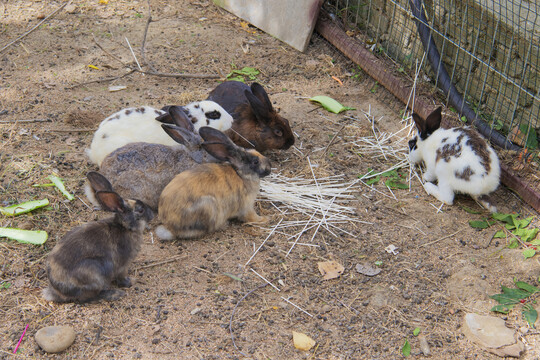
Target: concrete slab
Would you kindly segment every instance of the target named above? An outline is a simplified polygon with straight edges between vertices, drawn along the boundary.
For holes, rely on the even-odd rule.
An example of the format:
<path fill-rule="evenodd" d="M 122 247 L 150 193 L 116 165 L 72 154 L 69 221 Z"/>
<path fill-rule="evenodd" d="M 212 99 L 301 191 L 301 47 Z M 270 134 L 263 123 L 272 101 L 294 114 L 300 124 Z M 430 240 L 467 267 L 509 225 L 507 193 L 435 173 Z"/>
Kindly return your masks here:
<path fill-rule="evenodd" d="M 291 46 L 300 51 L 305 51 L 314 28 L 323 0 L 214 0 L 215 4 L 223 8 Z"/>

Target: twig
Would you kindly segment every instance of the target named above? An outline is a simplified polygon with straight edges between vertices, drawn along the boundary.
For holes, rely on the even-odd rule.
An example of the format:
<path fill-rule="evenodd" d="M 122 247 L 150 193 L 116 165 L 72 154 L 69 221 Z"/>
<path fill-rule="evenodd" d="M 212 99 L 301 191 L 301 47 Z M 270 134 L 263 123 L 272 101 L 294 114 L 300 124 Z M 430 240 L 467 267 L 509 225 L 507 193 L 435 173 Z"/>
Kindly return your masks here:
<path fill-rule="evenodd" d="M 54 16 L 72 1 L 73 0 L 69 0 L 60 7 L 48 15 L 41 21 L 34 26 L 34 27 L 6 45 L 1 49 L 0 48 L 0 53 L 1 53 L 8 48 L 22 39 L 27 36 L 38 28 L 40 27 L 40 25 Z"/>
<path fill-rule="evenodd" d="M 133 271 L 137 271 L 138 270 L 152 267 L 161 265 L 175 261 L 176 261 L 183 258 L 187 258 L 187 255 L 177 255 L 177 256 L 170 258 L 170 259 L 145 265 L 134 269 Z M 205 269 L 201 269 L 199 270 L 203 270 Z"/>
<path fill-rule="evenodd" d="M 281 219 L 278 223 L 272 230 L 269 234 L 249 259 L 244 266 L 244 267 L 248 265 L 258 252 L 265 243 L 275 231 L 278 226 L 280 225 L 283 220 L 283 218 L 281 218 Z"/>
<path fill-rule="evenodd" d="M 189 78 L 210 79 L 217 79 L 222 78 L 218 75 L 208 74 L 202 74 L 180 73 L 164 73 L 160 72 L 150 71 L 134 70 L 137 72 L 139 72 L 143 74 L 152 75 L 162 77 L 184 78 Z"/>
<path fill-rule="evenodd" d="M 144 64 L 148 65 L 153 72 L 157 72 L 157 69 L 151 64 L 147 61 L 145 54 L 145 46 L 147 38 L 147 35 L 150 23 L 152 22 L 151 7 L 150 2 L 151 1 L 147 0 L 148 8 L 148 17 L 144 32 L 143 39 L 141 47 L 141 57 L 143 61 Z"/>
<path fill-rule="evenodd" d="M 125 37 L 126 43 L 127 43 L 133 57 L 136 63 L 139 70 L 142 71 L 141 65 L 140 64 L 133 50 L 127 37 Z"/>
<path fill-rule="evenodd" d="M 253 272 L 263 280 L 273 287 L 274 288 L 279 292 L 282 291 L 279 288 L 270 282 L 256 271 L 252 268 L 249 269 Z"/>
<path fill-rule="evenodd" d="M 326 154 L 329 148 L 333 143 L 334 141 L 342 130 L 343 130 L 348 123 L 345 123 L 334 135 L 330 141 L 325 148 L 321 156 L 322 158 Z"/>
<path fill-rule="evenodd" d="M 16 123 L 20 122 L 24 123 L 43 122 L 49 122 L 52 120 L 48 119 L 27 119 L 21 120 L 15 119 L 13 120 L 4 120 L 0 121 L 0 123 Z"/>
<path fill-rule="evenodd" d="M 81 86 L 88 85 L 88 84 L 105 82 L 113 81 L 130 75 L 137 71 L 138 70 L 132 69 L 130 71 L 125 74 L 118 76 L 111 77 L 100 79 L 93 80 L 73 85 L 69 87 L 64 88 L 68 90 Z"/>
<path fill-rule="evenodd" d="M 95 129 L 51 129 L 46 131 L 53 132 L 93 132 L 97 130 Z"/>
<path fill-rule="evenodd" d="M 241 302 L 246 298 L 252 293 L 257 290 L 262 288 L 268 285 L 270 283 L 265 283 L 251 290 L 242 297 L 236 304 L 231 314 L 229 325 L 229 329 L 231 337 L 232 342 L 236 350 L 246 357 L 248 357 L 248 355 L 244 354 L 238 347 L 235 342 L 234 336 L 232 328 L 232 323 L 236 310 Z"/>
<path fill-rule="evenodd" d="M 420 247 L 424 247 L 438 242 L 453 236 L 457 234 L 463 230 L 464 229 L 460 229 L 452 234 L 448 235 L 433 241 L 428 243 L 417 246 L 420 248 Z"/>
<path fill-rule="evenodd" d="M 313 317 L 314 316 L 305 310 L 301 308 L 297 305 L 293 303 L 284 297 L 282 295 L 281 298 L 291 305 L 297 308 L 298 309 L 311 317 Z"/>
<path fill-rule="evenodd" d="M 118 57 L 115 55 L 106 50 L 103 46 L 98 43 L 96 38 L 94 34 L 92 32 L 93 39 L 95 44 L 105 53 L 110 56 L 114 59 L 121 63 L 122 65 L 127 66 L 127 64 Z"/>

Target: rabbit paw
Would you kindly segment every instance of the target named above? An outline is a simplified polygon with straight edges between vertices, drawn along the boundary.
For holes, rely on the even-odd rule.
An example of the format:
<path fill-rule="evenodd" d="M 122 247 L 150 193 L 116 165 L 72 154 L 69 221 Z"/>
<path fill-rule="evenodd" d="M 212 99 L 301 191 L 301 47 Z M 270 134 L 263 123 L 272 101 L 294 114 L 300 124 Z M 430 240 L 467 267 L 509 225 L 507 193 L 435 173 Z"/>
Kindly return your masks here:
<path fill-rule="evenodd" d="M 439 200 L 440 201 L 445 203 L 449 205 L 453 205 L 453 201 L 454 195 L 452 190 L 446 190 L 440 186 L 438 186 L 430 182 L 428 182 L 424 184 L 424 188 L 428 194 L 433 196 Z"/>
<path fill-rule="evenodd" d="M 130 278 L 128 277 L 124 277 L 122 278 L 118 278 L 116 281 L 117 286 L 120 287 L 130 287 L 132 286 L 132 282 Z"/>
<path fill-rule="evenodd" d="M 264 216 L 260 216 L 254 211 L 253 211 L 244 216 L 242 220 L 243 221 L 247 224 L 262 224 L 267 222 L 268 220 L 268 218 Z"/>
<path fill-rule="evenodd" d="M 114 289 L 107 289 L 109 290 L 104 290 L 100 292 L 99 297 L 100 298 L 107 301 L 113 301 L 117 300 L 126 295 L 126 292 L 122 290 Z"/>
<path fill-rule="evenodd" d="M 432 182 L 436 180 L 437 179 L 436 174 L 430 171 L 426 171 L 423 175 L 423 180 L 426 182 Z"/>

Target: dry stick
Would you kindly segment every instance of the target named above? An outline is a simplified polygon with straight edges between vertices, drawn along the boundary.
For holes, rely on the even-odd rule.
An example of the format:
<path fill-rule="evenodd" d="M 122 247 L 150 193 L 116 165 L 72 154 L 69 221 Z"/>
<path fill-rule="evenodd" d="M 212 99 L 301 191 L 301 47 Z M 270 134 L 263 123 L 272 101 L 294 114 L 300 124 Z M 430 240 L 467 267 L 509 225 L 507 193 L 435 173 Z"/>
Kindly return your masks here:
<path fill-rule="evenodd" d="M 202 74 L 180 73 L 166 73 L 150 71 L 134 70 L 135 71 L 144 74 L 157 76 L 162 77 L 184 78 L 188 78 L 209 79 L 217 79 L 222 78 L 218 75 L 208 74 Z"/>
<path fill-rule="evenodd" d="M 236 304 L 231 314 L 231 316 L 229 324 L 229 329 L 231 337 L 232 343 L 236 350 L 246 357 L 249 357 L 239 349 L 235 342 L 234 336 L 232 328 L 232 323 L 236 310 L 240 303 L 252 293 L 257 290 L 262 288 L 268 285 L 270 283 L 265 283 L 251 290 L 242 297 Z"/>
<path fill-rule="evenodd" d="M 132 69 L 130 71 L 125 74 L 118 76 L 94 80 L 89 81 L 73 85 L 64 89 L 69 90 L 80 86 L 89 85 L 87 84 L 106 82 L 113 81 L 130 75 L 137 71 L 138 70 Z"/>
<path fill-rule="evenodd" d="M 114 59 L 122 64 L 122 65 L 127 66 L 127 64 L 118 57 L 115 55 L 106 50 L 103 46 L 98 43 L 96 37 L 95 39 L 95 35 L 92 33 L 93 38 L 95 45 L 99 47 L 104 53 L 110 56 Z"/>
<path fill-rule="evenodd" d="M 148 268 L 165 264 L 176 261 L 183 258 L 187 258 L 187 255 L 178 255 L 176 256 L 171 258 L 167 260 L 162 261 L 146 265 L 133 269 L 133 271 L 136 271 L 142 269 Z"/>
<path fill-rule="evenodd" d="M 253 272 L 263 280 L 266 282 L 279 292 L 280 291 L 281 291 L 280 289 L 269 281 L 256 271 L 252 268 L 249 269 Z"/>
<path fill-rule="evenodd" d="M 265 243 L 275 231 L 279 225 L 280 225 L 283 220 L 283 218 L 281 218 L 281 219 L 278 223 L 272 230 L 266 238 L 256 250 L 246 263 L 244 266 L 244 267 L 248 265 L 258 252 Z"/>
<path fill-rule="evenodd" d="M 149 13 L 147 21 L 144 32 L 143 39 L 141 47 L 141 57 L 143 61 L 143 65 L 144 64 L 148 65 L 153 72 L 157 72 L 157 70 L 152 64 L 147 61 L 145 54 L 145 46 L 147 38 L 147 35 L 150 23 L 152 22 L 152 19 L 150 2 L 149 0 L 147 1 L 148 7 L 148 13 Z"/>
<path fill-rule="evenodd" d="M 424 247 L 430 245 L 448 238 L 453 236 L 457 234 L 463 230 L 464 229 L 460 229 L 452 234 L 448 235 L 433 241 L 428 243 L 417 246 L 420 248 L 420 247 Z"/>
<path fill-rule="evenodd" d="M 282 295 L 281 298 L 291 305 L 303 312 L 311 317 L 313 317 L 313 315 L 308 312 L 297 305 L 293 303 L 284 297 Z"/>
<path fill-rule="evenodd" d="M 142 68 L 135 54 L 127 37 L 125 37 L 126 43 L 127 43 L 131 53 L 136 63 L 139 70 L 142 71 Z"/>
<path fill-rule="evenodd" d="M 334 141 L 347 124 L 346 122 L 334 135 L 330 141 L 325 148 L 321 156 L 322 158 L 326 154 L 329 148 L 333 143 Z"/>
<path fill-rule="evenodd" d="M 69 0 L 60 7 L 51 13 L 47 16 L 41 21 L 28 31 L 6 45 L 1 49 L 0 48 L 0 53 L 1 53 L 5 50 L 11 46 L 24 38 L 37 29 L 40 25 L 54 16 L 72 1 L 73 0 Z"/>
<path fill-rule="evenodd" d="M 43 122 L 49 122 L 52 120 L 48 119 L 29 119 L 19 120 L 15 119 L 13 120 L 4 120 L 0 121 L 0 123 L 15 123 L 20 122 L 24 123 Z"/>

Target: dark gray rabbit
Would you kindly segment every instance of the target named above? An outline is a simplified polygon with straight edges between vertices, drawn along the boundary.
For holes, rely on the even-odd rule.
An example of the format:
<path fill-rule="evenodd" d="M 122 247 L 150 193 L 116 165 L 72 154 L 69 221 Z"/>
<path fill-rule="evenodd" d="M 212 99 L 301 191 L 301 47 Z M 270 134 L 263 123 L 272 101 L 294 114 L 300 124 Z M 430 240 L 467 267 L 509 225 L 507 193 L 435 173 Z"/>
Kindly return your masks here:
<path fill-rule="evenodd" d="M 194 128 L 192 123 L 184 111 L 179 107 L 172 106 L 168 111 L 176 124 L 161 124 L 163 129 L 178 145 L 170 146 L 160 144 L 139 142 L 126 145 L 114 151 L 105 158 L 101 164 L 100 171 L 106 178 L 110 180 L 114 189 L 124 197 L 139 199 L 155 210 L 157 210 L 160 194 L 164 187 L 173 179 L 175 175 L 200 163 L 214 161 L 216 160 L 201 148 L 202 139 Z M 86 195 L 94 205 L 100 206 L 94 197 L 92 187 L 87 184 L 86 189 Z"/>
<path fill-rule="evenodd" d="M 43 290 L 43 296 L 46 300 L 60 302 L 84 302 L 102 299 L 109 300 L 115 300 L 126 294 L 123 290 L 109 288 L 113 282 L 120 287 L 131 287 L 131 281 L 127 276 L 128 268 L 140 249 L 143 237 L 143 231 L 154 215 L 151 209 L 145 204 L 139 200 L 125 200 L 112 190 L 112 186 L 105 177 L 96 172 L 89 172 L 87 177 L 96 192 L 96 197 L 100 202 L 103 209 L 115 213 L 113 217 L 98 221 L 90 222 L 70 230 L 56 245 L 49 255 L 47 263 L 48 287 Z"/>

